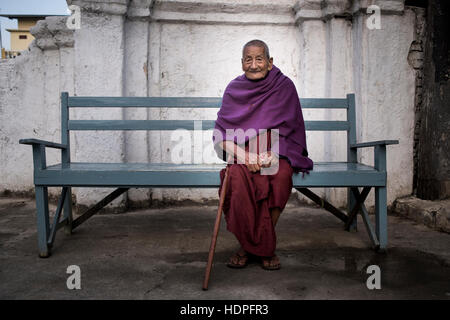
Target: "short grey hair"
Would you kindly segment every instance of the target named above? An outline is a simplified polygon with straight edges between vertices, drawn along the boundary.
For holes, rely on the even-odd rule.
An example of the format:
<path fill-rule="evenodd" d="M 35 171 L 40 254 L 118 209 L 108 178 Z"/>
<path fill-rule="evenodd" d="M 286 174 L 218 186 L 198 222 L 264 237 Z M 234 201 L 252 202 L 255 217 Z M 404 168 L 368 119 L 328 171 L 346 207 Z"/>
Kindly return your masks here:
<path fill-rule="evenodd" d="M 265 57 L 266 55 L 267 59 L 270 59 L 270 56 L 269 49 L 266 43 L 261 40 L 256 39 L 248 42 L 244 45 L 242 52 L 242 56 L 244 56 L 245 49 L 250 46 L 254 46 L 261 47 L 264 49 Z"/>

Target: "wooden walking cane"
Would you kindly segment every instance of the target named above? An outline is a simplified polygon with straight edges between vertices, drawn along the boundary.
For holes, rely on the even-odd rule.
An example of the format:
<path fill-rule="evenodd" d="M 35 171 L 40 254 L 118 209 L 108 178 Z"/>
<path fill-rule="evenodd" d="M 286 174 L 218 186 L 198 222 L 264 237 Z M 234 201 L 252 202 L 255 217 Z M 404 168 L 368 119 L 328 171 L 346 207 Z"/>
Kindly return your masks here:
<path fill-rule="evenodd" d="M 220 225 L 223 206 L 224 201 L 227 189 L 228 181 L 228 177 L 229 165 L 226 168 L 223 185 L 221 190 L 219 202 L 219 206 L 216 218 L 213 234 L 210 247 L 208 259 L 203 286 L 203 290 L 207 290 L 212 266 L 214 253 L 217 239 Z"/>

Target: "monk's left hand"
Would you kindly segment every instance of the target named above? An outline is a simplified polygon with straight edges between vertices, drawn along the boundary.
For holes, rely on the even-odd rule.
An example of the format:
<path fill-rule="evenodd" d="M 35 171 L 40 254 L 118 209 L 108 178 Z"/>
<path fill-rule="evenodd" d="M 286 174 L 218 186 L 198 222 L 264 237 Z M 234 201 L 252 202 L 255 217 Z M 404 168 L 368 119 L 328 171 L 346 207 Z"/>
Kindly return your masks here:
<path fill-rule="evenodd" d="M 246 152 L 246 155 L 245 164 L 250 171 L 254 173 L 259 171 L 261 166 L 260 165 L 260 160 L 258 154 L 254 153 Z"/>
<path fill-rule="evenodd" d="M 262 167 L 264 168 L 269 167 L 276 162 L 277 159 L 276 158 L 274 154 L 270 151 L 262 153 L 259 155 L 259 159 Z"/>

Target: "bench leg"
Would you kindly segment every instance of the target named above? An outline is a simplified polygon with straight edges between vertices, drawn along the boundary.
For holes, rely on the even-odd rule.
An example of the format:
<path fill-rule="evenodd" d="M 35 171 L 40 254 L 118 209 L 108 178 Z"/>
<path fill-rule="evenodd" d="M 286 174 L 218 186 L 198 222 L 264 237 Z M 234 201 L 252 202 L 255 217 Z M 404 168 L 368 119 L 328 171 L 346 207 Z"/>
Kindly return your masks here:
<path fill-rule="evenodd" d="M 65 234 L 69 236 L 72 232 L 72 223 L 73 219 L 72 212 L 72 196 L 71 187 L 68 187 L 67 190 L 66 196 L 64 201 L 64 205 L 63 218 L 66 219 L 66 224 L 64 228 Z"/>
<path fill-rule="evenodd" d="M 351 189 L 352 188 L 347 188 L 347 212 L 349 216 L 351 212 L 355 205 L 356 205 L 357 201 Z M 350 225 L 348 226 L 347 231 L 354 232 L 358 231 L 357 230 L 357 215 L 355 215 Z"/>
<path fill-rule="evenodd" d="M 376 225 L 375 231 L 379 241 L 380 247 L 379 247 L 381 251 L 385 251 L 387 246 L 387 192 L 386 187 L 375 187 L 375 203 Z"/>
<path fill-rule="evenodd" d="M 42 258 L 46 258 L 50 256 L 50 249 L 48 245 L 49 230 L 49 218 L 48 195 L 48 188 L 46 187 L 36 186 L 35 189 L 36 200 L 37 220 L 38 245 L 39 255 Z"/>

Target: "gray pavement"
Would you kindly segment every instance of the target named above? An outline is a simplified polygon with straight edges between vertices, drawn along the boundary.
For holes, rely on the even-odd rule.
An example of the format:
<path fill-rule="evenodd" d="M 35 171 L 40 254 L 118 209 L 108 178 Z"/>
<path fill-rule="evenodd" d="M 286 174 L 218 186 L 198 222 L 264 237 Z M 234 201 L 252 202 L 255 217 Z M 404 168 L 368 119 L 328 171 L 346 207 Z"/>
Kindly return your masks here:
<path fill-rule="evenodd" d="M 226 267 L 226 261 L 238 247 L 235 237 L 227 231 L 225 221 L 222 220 L 208 292 L 201 289 L 217 206 L 190 206 L 130 211 L 123 214 L 104 214 L 94 216 L 70 235 L 65 235 L 62 229 L 58 232 L 51 258 L 39 259 L 37 252 L 35 207 L 33 199 L 13 198 L 0 198 L 0 299 L 184 299 L 188 300 L 207 299 L 273 299 L 277 300 L 324 299 L 450 299 L 450 235 L 434 230 L 397 216 L 389 216 L 389 246 L 386 254 L 377 253 L 370 249 L 370 241 L 360 218 L 358 224 L 359 231 L 355 233 L 344 232 L 342 223 L 332 215 L 317 207 L 299 206 L 290 202 L 281 217 L 277 226 L 278 251 L 283 267 L 278 271 L 265 271 L 256 260 L 246 268 L 237 270 Z M 381 289 L 369 290 L 366 285 L 368 265 L 379 265 L 381 272 Z M 68 290 L 66 283 L 70 274 L 66 273 L 68 265 L 79 265 L 81 272 L 81 290 Z"/>

